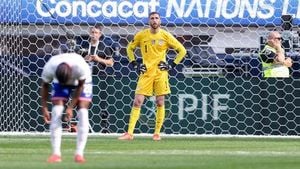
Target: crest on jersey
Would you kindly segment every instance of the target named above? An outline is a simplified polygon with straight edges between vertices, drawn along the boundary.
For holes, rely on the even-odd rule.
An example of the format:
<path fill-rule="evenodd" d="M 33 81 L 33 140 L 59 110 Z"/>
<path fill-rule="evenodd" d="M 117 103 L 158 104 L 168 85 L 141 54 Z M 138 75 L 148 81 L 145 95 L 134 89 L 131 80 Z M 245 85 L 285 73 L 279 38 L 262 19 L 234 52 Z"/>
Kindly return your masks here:
<path fill-rule="evenodd" d="M 159 41 L 158 39 L 158 44 L 161 45 L 163 45 L 164 41 L 165 40 L 160 39 Z"/>

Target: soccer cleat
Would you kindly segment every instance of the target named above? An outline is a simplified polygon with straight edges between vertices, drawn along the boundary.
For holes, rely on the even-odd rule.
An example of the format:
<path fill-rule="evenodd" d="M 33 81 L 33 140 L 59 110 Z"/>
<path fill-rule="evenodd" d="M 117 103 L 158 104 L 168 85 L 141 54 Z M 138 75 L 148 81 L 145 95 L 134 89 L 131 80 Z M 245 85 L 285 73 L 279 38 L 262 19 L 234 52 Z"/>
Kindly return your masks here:
<path fill-rule="evenodd" d="M 117 139 L 119 140 L 133 140 L 133 135 L 128 133 L 127 131 L 126 133 L 125 133 L 121 136 Z"/>
<path fill-rule="evenodd" d="M 74 161 L 77 163 L 85 163 L 86 162 L 85 158 L 81 155 L 76 154 L 74 158 Z"/>
<path fill-rule="evenodd" d="M 54 154 L 50 156 L 47 160 L 48 163 L 58 163 L 62 161 L 61 156 Z"/>
<path fill-rule="evenodd" d="M 160 141 L 161 139 L 160 135 L 158 134 L 154 134 L 153 136 L 153 140 L 156 141 Z"/>

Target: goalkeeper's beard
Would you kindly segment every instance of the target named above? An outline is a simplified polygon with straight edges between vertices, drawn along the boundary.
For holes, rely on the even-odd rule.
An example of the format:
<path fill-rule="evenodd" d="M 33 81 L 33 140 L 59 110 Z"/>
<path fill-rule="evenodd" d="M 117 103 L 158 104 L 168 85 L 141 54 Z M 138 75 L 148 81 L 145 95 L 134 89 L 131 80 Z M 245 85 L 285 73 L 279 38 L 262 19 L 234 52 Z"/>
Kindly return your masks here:
<path fill-rule="evenodd" d="M 158 24 L 152 24 L 150 25 L 152 29 L 156 30 L 159 29 L 160 25 Z"/>

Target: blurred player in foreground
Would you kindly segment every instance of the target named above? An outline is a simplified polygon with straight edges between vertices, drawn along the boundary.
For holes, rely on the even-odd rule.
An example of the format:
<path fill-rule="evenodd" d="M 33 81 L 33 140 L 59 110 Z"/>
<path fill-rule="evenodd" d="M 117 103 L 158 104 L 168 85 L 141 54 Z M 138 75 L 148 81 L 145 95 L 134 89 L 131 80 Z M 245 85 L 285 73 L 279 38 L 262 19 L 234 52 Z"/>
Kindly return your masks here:
<path fill-rule="evenodd" d="M 52 155 L 46 160 L 50 163 L 57 163 L 62 161 L 61 156 L 62 118 L 62 116 L 64 109 L 66 114 L 65 121 L 70 121 L 73 116 L 73 110 L 77 105 L 78 111 L 78 123 L 77 142 L 77 146 L 74 158 L 75 162 L 80 163 L 85 163 L 84 150 L 86 145 L 89 129 L 89 124 L 88 111 L 92 97 L 92 78 L 89 66 L 83 58 L 82 56 L 75 53 L 66 53 L 53 56 L 50 59 L 45 65 L 43 69 L 42 76 L 41 93 L 42 99 L 41 101 L 43 114 L 45 123 L 50 124 L 50 128 L 52 151 Z M 53 107 L 50 116 L 47 105 L 48 96 L 50 83 L 52 83 L 52 95 L 51 99 Z M 65 106 L 72 93 L 71 99 L 65 110 Z"/>
<path fill-rule="evenodd" d="M 186 50 L 180 42 L 172 35 L 168 32 L 160 28 L 161 22 L 160 14 L 157 12 L 153 12 L 149 14 L 149 22 L 150 28 L 141 31 L 136 34 L 132 42 L 130 42 L 127 48 L 127 53 L 130 61 L 133 66 L 140 74 L 139 79 L 137 85 L 129 122 L 128 131 L 118 138 L 120 140 L 132 140 L 135 126 L 138 119 L 140 115 L 141 107 L 143 103 L 146 96 L 156 95 L 156 120 L 155 129 L 153 137 L 153 141 L 157 141 L 161 140 L 160 133 L 164 120 L 165 116 L 165 95 L 170 94 L 170 89 L 168 75 L 168 71 L 173 68 L 182 60 L 186 53 Z M 166 56 L 167 51 L 170 47 L 177 51 L 178 53 L 174 61 L 170 64 L 167 63 Z M 137 63 L 134 56 L 134 50 L 138 47 L 140 47 L 142 56 L 143 63 L 141 64 Z"/>

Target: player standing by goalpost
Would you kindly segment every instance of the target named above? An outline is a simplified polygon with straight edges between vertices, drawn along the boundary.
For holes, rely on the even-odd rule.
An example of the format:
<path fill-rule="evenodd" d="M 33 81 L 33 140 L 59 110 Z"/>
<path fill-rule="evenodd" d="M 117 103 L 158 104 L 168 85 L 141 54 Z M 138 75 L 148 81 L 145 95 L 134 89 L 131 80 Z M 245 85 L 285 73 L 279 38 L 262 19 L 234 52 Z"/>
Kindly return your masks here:
<path fill-rule="evenodd" d="M 61 120 L 63 112 L 65 108 L 64 106 L 71 94 L 73 92 L 71 101 L 66 108 L 66 119 L 64 120 L 70 121 L 73 116 L 73 110 L 77 105 L 78 111 L 78 119 L 77 146 L 74 158 L 75 162 L 84 164 L 85 160 L 83 155 L 87 140 L 89 129 L 88 109 L 92 98 L 92 75 L 89 66 L 82 57 L 82 56 L 75 53 L 66 53 L 53 56 L 50 59 L 45 65 L 43 69 L 42 75 L 41 94 L 42 110 L 45 122 L 49 124 L 50 122 L 50 128 L 52 151 L 52 155 L 46 160 L 50 163 L 57 163 L 62 161 L 61 154 L 62 121 Z M 49 113 L 47 103 L 49 90 L 49 86 L 52 81 L 52 95 L 51 99 L 53 107 L 52 106 L 51 118 Z"/>
<path fill-rule="evenodd" d="M 170 88 L 168 78 L 168 70 L 173 68 L 182 60 L 186 53 L 186 50 L 180 42 L 173 36 L 168 32 L 160 28 L 161 23 L 160 14 L 157 12 L 151 12 L 149 15 L 149 22 L 150 28 L 141 31 L 136 34 L 132 42 L 130 42 L 127 48 L 127 53 L 130 61 L 133 66 L 137 69 L 140 74 L 136 89 L 135 96 L 129 122 L 128 130 L 129 131 L 117 139 L 122 140 L 132 140 L 135 126 L 138 119 L 140 115 L 141 107 L 143 103 L 146 96 L 151 96 L 154 94 L 156 97 L 156 120 L 155 129 L 153 137 L 153 141 L 157 141 L 161 140 L 160 133 L 161 128 L 163 124 L 165 116 L 165 95 L 170 94 Z M 169 65 L 166 61 L 166 52 L 170 47 L 176 50 L 178 53 L 174 61 Z M 134 51 L 136 47 L 140 47 L 142 56 L 143 62 L 142 64 L 138 64 L 135 59 L 134 55 Z"/>

